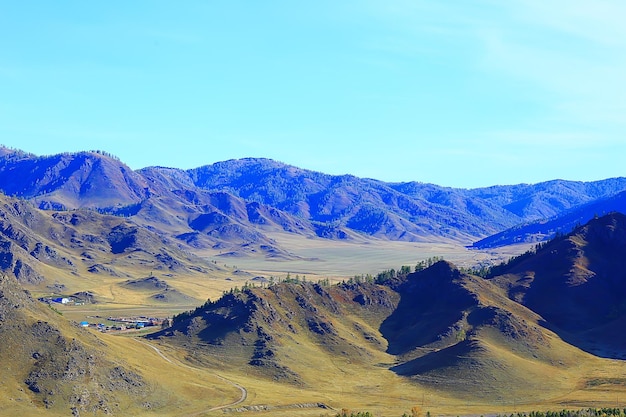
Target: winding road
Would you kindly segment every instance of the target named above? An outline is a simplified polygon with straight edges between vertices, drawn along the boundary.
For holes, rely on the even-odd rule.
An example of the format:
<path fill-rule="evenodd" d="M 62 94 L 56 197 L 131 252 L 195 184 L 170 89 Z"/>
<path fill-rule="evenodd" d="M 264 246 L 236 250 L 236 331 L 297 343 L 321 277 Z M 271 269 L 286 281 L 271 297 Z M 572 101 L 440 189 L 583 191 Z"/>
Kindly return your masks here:
<path fill-rule="evenodd" d="M 185 414 L 185 416 L 197 416 L 202 414 L 227 408 L 230 408 L 240 404 L 247 399 L 248 393 L 245 387 L 217 374 L 214 374 L 215 377 L 237 388 L 242 393 L 239 399 L 231 403 L 213 407 L 193 414 Z M 153 349 L 161 358 L 171 364 L 193 370 L 199 370 L 200 368 L 193 367 L 177 360 L 173 360 L 166 356 L 159 348 L 148 342 L 134 337 L 134 340 Z"/>

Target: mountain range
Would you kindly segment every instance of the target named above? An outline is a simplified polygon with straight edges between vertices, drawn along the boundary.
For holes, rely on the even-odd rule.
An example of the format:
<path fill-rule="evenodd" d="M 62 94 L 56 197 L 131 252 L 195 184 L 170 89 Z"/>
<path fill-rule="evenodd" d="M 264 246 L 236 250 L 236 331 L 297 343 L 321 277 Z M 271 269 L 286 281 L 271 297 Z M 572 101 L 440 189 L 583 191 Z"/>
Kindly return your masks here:
<path fill-rule="evenodd" d="M 503 185 L 473 189 L 459 189 L 415 182 L 391 183 L 348 175 L 336 176 L 305 170 L 268 159 L 250 158 L 220 162 L 189 170 L 161 167 L 132 170 L 116 157 L 100 151 L 41 156 L 2 147 L 0 151 L 0 189 L 5 195 L 29 201 L 43 210 L 93 209 L 101 213 L 127 217 L 136 223 L 164 234 L 192 247 L 220 248 L 226 253 L 263 253 L 270 257 L 289 257 L 289 253 L 270 238 L 269 232 L 284 232 L 305 237 L 348 240 L 377 239 L 422 242 L 450 240 L 480 248 L 542 240 L 560 232 L 568 232 L 577 224 L 582 224 L 598 214 L 624 210 L 624 197 L 617 194 L 626 190 L 626 177 L 590 182 L 557 180 L 536 184 Z"/>
<path fill-rule="evenodd" d="M 291 408 L 296 401 L 270 396 L 273 391 L 295 395 L 317 408 L 339 407 L 349 398 L 379 410 L 408 406 L 418 392 L 456 403 L 513 404 L 522 396 L 561 407 L 592 404 L 599 397 L 624 392 L 626 336 L 621 333 L 626 321 L 626 216 L 624 212 L 626 178 L 617 178 L 587 183 L 557 180 L 531 185 L 498 186 L 468 190 L 418 183 L 390 183 L 351 176 L 331 176 L 264 159 L 231 160 L 189 170 L 161 167 L 133 170 L 112 155 L 99 151 L 40 156 L 0 147 L 0 360 L 0 415 L 23 415 L 44 410 L 52 415 L 109 414 L 166 415 L 222 413 L 222 407 L 207 406 L 207 399 L 226 405 L 238 385 L 226 387 L 221 372 L 245 381 L 266 397 Z M 204 255 L 204 248 L 225 256 L 261 255 L 274 261 L 296 257 L 277 235 L 298 239 L 383 244 L 391 241 L 420 242 L 453 242 L 480 249 L 523 242 L 537 242 L 533 249 L 479 275 L 443 259 L 425 268 L 403 268 L 371 276 L 360 275 L 334 285 L 327 279 L 313 282 L 301 277 L 273 280 L 230 267 Z M 177 313 L 172 324 L 142 339 L 103 335 L 80 328 L 54 308 L 36 301 L 24 287 L 40 293 L 63 294 L 98 305 L 80 308 L 93 312 L 158 310 Z M 333 382 L 352 391 L 340 397 Z M 79 309 L 66 309 L 66 314 L 81 314 Z M 392 391 L 389 402 L 380 403 Z"/>

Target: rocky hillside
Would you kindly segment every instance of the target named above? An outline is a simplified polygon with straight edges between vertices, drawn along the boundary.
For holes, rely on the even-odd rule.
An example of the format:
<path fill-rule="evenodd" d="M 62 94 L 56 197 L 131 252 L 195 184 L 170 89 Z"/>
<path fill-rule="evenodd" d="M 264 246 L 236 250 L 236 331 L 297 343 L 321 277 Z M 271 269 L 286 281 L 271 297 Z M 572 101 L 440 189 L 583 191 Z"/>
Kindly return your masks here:
<path fill-rule="evenodd" d="M 308 283 L 274 285 L 268 288 L 247 289 L 241 292 L 227 294 L 215 302 L 208 302 L 194 311 L 177 317 L 173 327 L 151 337 L 157 338 L 174 339 L 183 344 L 196 343 L 207 347 L 204 353 L 216 357 L 232 357 L 231 366 L 246 366 L 256 375 L 303 386 L 307 384 L 298 360 L 297 352 L 290 352 L 290 346 L 303 343 L 316 345 L 327 355 L 336 355 L 364 362 L 372 358 L 371 349 L 384 350 L 385 343 L 376 330 L 382 321 L 397 305 L 398 295 L 388 288 L 371 284 L 330 286 Z"/>
<path fill-rule="evenodd" d="M 195 256 L 183 248 L 178 241 L 161 233 L 157 233 L 124 217 L 99 214 L 93 210 L 47 211 L 36 209 L 29 202 L 6 197 L 0 195 L 0 270 L 17 277 L 20 283 L 58 290 L 57 286 L 63 286 L 65 291 L 70 291 L 72 287 L 82 289 L 91 282 L 97 284 L 104 278 L 115 278 L 119 280 L 140 274 L 147 274 L 160 271 L 174 277 L 180 274 L 201 274 L 217 270 L 218 266 Z"/>
<path fill-rule="evenodd" d="M 19 410 L 21 415 L 40 415 L 98 415 L 119 414 L 122 408 L 129 412 L 128 407 L 139 411 L 143 406 L 135 401 L 138 397 L 146 400 L 154 390 L 139 372 L 129 367 L 119 358 L 111 359 L 106 352 L 106 346 L 87 331 L 69 323 L 48 307 L 32 299 L 11 274 L 0 274 L 0 360 L 3 365 L 0 369 L 0 395 L 9 401 L 3 401 L 3 414 L 12 415 Z"/>

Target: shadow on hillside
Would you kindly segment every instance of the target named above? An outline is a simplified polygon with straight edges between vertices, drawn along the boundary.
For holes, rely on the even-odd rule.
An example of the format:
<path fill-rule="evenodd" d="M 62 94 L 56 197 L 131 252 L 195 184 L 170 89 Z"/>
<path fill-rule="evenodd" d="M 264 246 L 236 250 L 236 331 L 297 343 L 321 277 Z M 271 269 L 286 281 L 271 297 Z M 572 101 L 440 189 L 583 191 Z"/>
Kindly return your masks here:
<path fill-rule="evenodd" d="M 621 318 L 592 329 L 578 332 L 565 331 L 543 320 L 539 322 L 541 326 L 555 333 L 565 342 L 595 356 L 608 359 L 626 360 L 626 332 L 623 331 L 626 327 L 626 319 Z"/>
<path fill-rule="evenodd" d="M 392 367 L 391 370 L 399 375 L 406 376 L 412 376 L 427 373 L 434 370 L 441 369 L 457 365 L 460 360 L 468 356 L 474 348 L 471 341 L 465 340 L 443 349 L 432 352 L 422 356 Z"/>

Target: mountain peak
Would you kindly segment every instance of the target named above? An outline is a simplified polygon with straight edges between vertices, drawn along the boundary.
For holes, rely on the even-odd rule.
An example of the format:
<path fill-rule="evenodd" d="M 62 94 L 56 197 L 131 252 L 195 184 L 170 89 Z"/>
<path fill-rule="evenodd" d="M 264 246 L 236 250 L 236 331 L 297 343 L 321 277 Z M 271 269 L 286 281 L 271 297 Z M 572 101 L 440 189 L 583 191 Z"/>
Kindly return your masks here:
<path fill-rule="evenodd" d="M 452 263 L 448 261 L 444 260 L 440 260 L 428 268 L 410 275 L 408 276 L 418 277 L 426 279 L 432 279 L 444 281 L 451 281 L 460 277 L 461 273 L 457 267 Z"/>
<path fill-rule="evenodd" d="M 604 216 L 594 218 L 586 225 L 580 228 L 580 233 L 586 236 L 588 240 L 595 239 L 605 244 L 610 244 L 616 247 L 624 247 L 626 244 L 626 215 L 618 212 L 613 212 Z M 577 234 L 576 229 L 572 234 Z"/>

